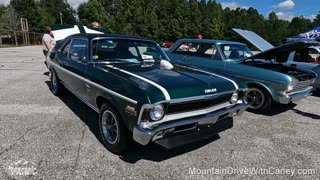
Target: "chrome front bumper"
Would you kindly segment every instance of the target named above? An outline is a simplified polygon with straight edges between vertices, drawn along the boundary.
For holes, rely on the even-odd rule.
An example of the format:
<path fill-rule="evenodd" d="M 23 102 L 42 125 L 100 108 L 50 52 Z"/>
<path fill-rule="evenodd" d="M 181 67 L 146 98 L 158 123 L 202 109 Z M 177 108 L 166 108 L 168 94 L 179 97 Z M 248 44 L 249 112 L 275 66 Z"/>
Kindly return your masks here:
<path fill-rule="evenodd" d="M 309 88 L 303 91 L 290 94 L 284 95 L 283 94 L 279 95 L 279 103 L 284 104 L 288 104 L 288 103 L 297 101 L 307 97 L 308 96 L 312 93 L 313 89 L 313 87 L 309 87 Z"/>
<path fill-rule="evenodd" d="M 240 115 L 247 109 L 248 105 L 244 104 L 237 104 L 229 108 L 224 108 L 210 113 L 206 115 L 197 116 L 193 117 L 186 118 L 179 120 L 179 119 L 164 123 L 159 125 L 153 129 L 144 129 L 137 125 L 134 127 L 133 132 L 133 139 L 140 144 L 145 145 L 146 145 L 150 142 L 155 141 L 164 137 L 167 132 L 173 132 L 175 131 L 177 127 L 182 126 L 193 124 L 200 125 L 207 125 L 209 126 L 216 123 L 218 120 L 222 120 L 225 118 L 232 117 L 238 115 Z"/>

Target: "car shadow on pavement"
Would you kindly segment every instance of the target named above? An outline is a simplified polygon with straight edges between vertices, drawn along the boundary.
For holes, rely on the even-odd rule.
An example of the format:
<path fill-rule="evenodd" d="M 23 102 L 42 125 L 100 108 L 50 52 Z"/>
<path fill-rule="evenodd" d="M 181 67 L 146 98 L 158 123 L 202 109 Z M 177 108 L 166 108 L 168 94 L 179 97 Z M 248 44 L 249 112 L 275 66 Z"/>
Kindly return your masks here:
<path fill-rule="evenodd" d="M 320 120 L 320 116 L 315 114 L 301 111 L 297 109 L 292 109 L 293 111 L 294 112 L 303 116 L 305 116 L 313 119 Z"/>
<path fill-rule="evenodd" d="M 133 164 L 142 159 L 154 161 L 158 162 L 183 154 L 195 150 L 221 138 L 218 134 L 210 137 L 188 145 L 178 147 L 171 149 L 167 149 L 155 143 L 151 143 L 147 146 L 143 146 L 137 143 L 131 142 L 129 150 L 120 156 L 118 157 L 122 160 L 128 163 L 132 163 Z M 97 113 L 86 105 L 80 100 L 70 92 L 64 88 L 63 94 L 60 98 L 61 100 L 74 114 L 78 116 L 80 120 L 84 122 L 99 141 L 102 145 L 104 144 L 100 135 L 98 121 L 98 113 Z M 45 81 L 50 91 L 50 81 Z"/>
<path fill-rule="evenodd" d="M 166 148 L 156 143 L 150 143 L 149 145 L 145 146 L 135 143 L 133 143 L 129 150 L 120 156 L 120 159 L 128 163 L 134 164 L 140 160 L 147 160 L 152 161 L 159 162 L 178 156 L 198 149 L 202 147 L 219 139 L 220 139 L 219 133 L 208 138 L 198 141 L 194 143 L 169 149 Z"/>
<path fill-rule="evenodd" d="M 253 112 L 248 109 L 246 110 L 253 113 L 269 116 L 272 116 L 280 114 L 289 110 L 291 110 L 298 104 L 293 103 L 285 104 L 273 103 L 270 109 L 270 110 L 263 112 L 259 113 Z"/>
<path fill-rule="evenodd" d="M 88 126 L 90 130 L 96 137 L 99 141 L 101 144 L 103 142 L 100 136 L 98 125 L 98 114 L 93 110 L 86 105 L 69 91 L 65 89 L 64 88 L 63 95 L 60 97 L 59 97 L 64 104 L 75 114 L 79 117 L 81 121 L 82 121 Z M 50 81 L 45 81 L 50 91 L 51 91 Z"/>
<path fill-rule="evenodd" d="M 320 97 L 320 90 L 317 91 L 312 94 L 313 95 L 311 96 Z"/>

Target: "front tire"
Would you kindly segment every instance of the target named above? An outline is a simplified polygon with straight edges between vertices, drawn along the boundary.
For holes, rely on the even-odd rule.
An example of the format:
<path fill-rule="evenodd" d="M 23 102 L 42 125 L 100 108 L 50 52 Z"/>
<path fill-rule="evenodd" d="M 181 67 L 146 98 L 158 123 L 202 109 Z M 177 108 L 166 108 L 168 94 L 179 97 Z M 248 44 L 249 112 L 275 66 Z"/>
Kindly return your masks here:
<path fill-rule="evenodd" d="M 99 116 L 99 128 L 102 139 L 105 146 L 112 152 L 116 154 L 120 154 L 127 150 L 127 148 L 129 141 L 129 132 L 120 116 L 109 104 L 105 103 L 101 106 Z"/>
<path fill-rule="evenodd" d="M 254 112 L 260 113 L 268 110 L 271 108 L 272 100 L 270 95 L 269 94 L 269 93 L 262 89 L 254 87 L 251 87 L 246 93 L 244 97 L 244 102 L 249 105 L 248 109 Z"/>
<path fill-rule="evenodd" d="M 51 89 L 52 93 L 56 96 L 60 96 L 62 95 L 63 87 L 63 86 L 60 81 L 58 77 L 56 72 L 52 69 L 50 70 L 51 74 L 51 83 L 50 81 Z"/>

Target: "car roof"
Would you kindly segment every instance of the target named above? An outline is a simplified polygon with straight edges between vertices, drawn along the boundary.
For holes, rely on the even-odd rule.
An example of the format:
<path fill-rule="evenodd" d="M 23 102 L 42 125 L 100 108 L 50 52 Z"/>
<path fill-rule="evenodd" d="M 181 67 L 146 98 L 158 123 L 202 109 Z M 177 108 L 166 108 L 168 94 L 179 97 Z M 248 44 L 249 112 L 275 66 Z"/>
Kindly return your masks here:
<path fill-rule="evenodd" d="M 96 38 L 106 38 L 110 37 L 113 38 L 118 38 L 133 39 L 140 40 L 155 41 L 153 40 L 148 38 L 136 36 L 127 35 L 113 34 L 106 34 L 90 33 L 79 33 L 77 34 L 76 34 L 68 36 L 68 38 L 80 37 L 84 37 L 89 39 L 90 40 Z"/>
<path fill-rule="evenodd" d="M 195 42 L 199 43 L 203 43 L 218 44 L 231 44 L 246 45 L 244 44 L 239 42 L 231 41 L 224 40 L 208 39 L 179 39 L 179 41 Z"/>

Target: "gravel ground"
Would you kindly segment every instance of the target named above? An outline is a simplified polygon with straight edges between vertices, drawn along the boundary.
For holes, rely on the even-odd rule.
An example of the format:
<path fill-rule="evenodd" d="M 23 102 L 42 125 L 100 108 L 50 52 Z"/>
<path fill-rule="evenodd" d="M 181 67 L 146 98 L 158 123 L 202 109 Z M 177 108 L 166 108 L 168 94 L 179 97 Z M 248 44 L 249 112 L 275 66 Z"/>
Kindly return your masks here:
<path fill-rule="evenodd" d="M 146 147 L 134 144 L 130 151 L 121 156 L 112 154 L 102 145 L 97 128 L 98 115 L 70 93 L 66 93 L 61 99 L 53 96 L 49 89 L 49 79 L 45 65 L 41 47 L 0 48 L 0 173 L 0 179 L 189 179 L 315 179 L 320 179 L 320 150 L 319 146 L 320 138 L 320 117 L 319 112 L 320 96 L 311 96 L 294 104 L 283 106 L 275 106 L 272 111 L 264 115 L 260 115 L 246 112 L 240 117 L 235 118 L 233 128 L 223 132 L 218 135 L 206 140 L 183 147 L 171 150 L 167 150 L 154 143 Z"/>

